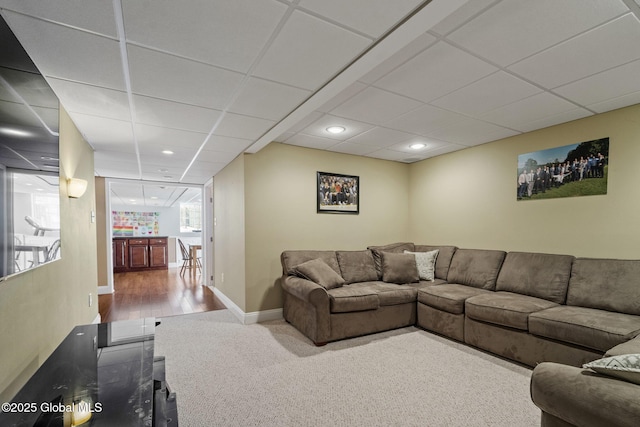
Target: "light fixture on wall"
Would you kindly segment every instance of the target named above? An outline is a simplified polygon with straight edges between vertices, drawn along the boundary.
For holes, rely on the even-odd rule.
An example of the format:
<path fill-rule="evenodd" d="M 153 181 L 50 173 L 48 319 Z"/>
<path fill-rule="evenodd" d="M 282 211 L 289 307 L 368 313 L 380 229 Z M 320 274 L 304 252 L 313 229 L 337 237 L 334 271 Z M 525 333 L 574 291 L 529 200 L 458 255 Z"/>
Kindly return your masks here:
<path fill-rule="evenodd" d="M 69 198 L 79 198 L 85 193 L 88 184 L 86 180 L 81 179 L 77 178 L 71 178 L 67 180 L 67 193 Z"/>

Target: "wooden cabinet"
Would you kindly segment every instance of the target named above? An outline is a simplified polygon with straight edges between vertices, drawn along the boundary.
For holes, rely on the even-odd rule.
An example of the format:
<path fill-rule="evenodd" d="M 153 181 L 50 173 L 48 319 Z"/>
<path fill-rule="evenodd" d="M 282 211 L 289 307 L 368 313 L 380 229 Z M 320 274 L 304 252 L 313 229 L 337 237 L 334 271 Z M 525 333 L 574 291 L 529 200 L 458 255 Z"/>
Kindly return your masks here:
<path fill-rule="evenodd" d="M 153 238 L 113 238 L 114 268 L 114 272 L 138 271 L 148 269 L 168 269 L 168 258 L 167 237 L 155 237 Z"/>

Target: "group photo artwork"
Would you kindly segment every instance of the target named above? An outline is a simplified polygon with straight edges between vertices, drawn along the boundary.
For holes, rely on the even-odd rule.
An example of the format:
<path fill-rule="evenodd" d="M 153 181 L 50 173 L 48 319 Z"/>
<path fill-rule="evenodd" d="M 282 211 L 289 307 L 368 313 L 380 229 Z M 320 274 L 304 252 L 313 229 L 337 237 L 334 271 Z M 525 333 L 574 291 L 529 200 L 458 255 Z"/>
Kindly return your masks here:
<path fill-rule="evenodd" d="M 112 215 L 113 237 L 125 237 L 152 236 L 159 235 L 159 212 L 139 212 L 117 211 L 112 211 Z"/>
<path fill-rule="evenodd" d="M 359 176 L 345 175 L 333 173 L 317 172 L 317 213 L 334 213 L 355 214 L 359 214 Z"/>
<path fill-rule="evenodd" d="M 517 169 L 517 201 L 528 200 L 586 196 L 607 194 L 607 186 L 609 151 L 609 137 L 519 155 Z"/>

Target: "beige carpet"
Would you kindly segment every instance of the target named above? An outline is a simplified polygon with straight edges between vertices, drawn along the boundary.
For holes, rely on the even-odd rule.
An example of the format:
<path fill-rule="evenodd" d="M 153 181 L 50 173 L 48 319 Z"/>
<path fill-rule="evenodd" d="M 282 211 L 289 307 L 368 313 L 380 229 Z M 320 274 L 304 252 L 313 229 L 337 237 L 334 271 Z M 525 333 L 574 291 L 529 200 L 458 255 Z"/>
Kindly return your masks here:
<path fill-rule="evenodd" d="M 156 332 L 156 355 L 166 355 L 167 379 L 178 396 L 179 420 L 181 426 L 485 426 L 540 426 L 540 413 L 528 397 L 531 370 L 413 327 L 332 343 L 318 348 L 284 320 L 252 325 L 241 325 L 228 310 L 163 318 Z"/>

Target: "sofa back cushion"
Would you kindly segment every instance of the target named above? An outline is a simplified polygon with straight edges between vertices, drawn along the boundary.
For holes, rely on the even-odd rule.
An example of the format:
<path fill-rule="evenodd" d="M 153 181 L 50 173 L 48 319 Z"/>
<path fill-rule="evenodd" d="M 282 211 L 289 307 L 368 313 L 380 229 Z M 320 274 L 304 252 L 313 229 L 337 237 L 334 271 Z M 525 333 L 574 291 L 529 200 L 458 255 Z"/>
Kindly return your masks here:
<path fill-rule="evenodd" d="M 402 253 L 406 250 L 409 251 L 414 251 L 415 247 L 413 243 L 407 242 L 400 242 L 381 246 L 369 246 L 367 249 L 371 250 L 373 255 L 377 273 L 378 273 L 378 279 L 381 280 L 382 278 L 382 263 L 381 252 Z"/>
<path fill-rule="evenodd" d="M 283 275 L 295 275 L 294 270 L 295 267 L 307 261 L 318 259 L 322 260 L 337 273 L 341 274 L 335 251 L 302 250 L 290 250 L 282 252 L 281 256 L 281 261 L 283 268 Z"/>
<path fill-rule="evenodd" d="M 505 291 L 545 299 L 560 304 L 565 303 L 572 265 L 575 258 L 573 256 L 522 252 L 508 252 L 502 266 L 496 284 L 496 291 Z"/>
<path fill-rule="evenodd" d="M 429 252 L 435 250 L 439 250 L 438 255 L 436 259 L 435 270 L 435 278 L 445 280 L 447 280 L 448 273 L 452 259 L 457 247 L 453 246 L 442 246 L 420 245 L 415 245 L 415 252 Z"/>
<path fill-rule="evenodd" d="M 494 291 L 498 274 L 506 253 L 498 250 L 462 249 L 457 249 L 453 256 L 448 274 L 447 281 L 453 284 L 460 284 Z"/>
<path fill-rule="evenodd" d="M 577 258 L 573 264 L 567 298 L 567 305 L 579 306 L 635 315 L 640 315 L 640 287 L 638 283 L 640 276 L 640 260 L 593 259 L 585 258 Z"/>
<path fill-rule="evenodd" d="M 347 284 L 359 282 L 378 281 L 378 276 L 373 256 L 370 250 L 364 250 L 362 251 L 336 251 L 337 260 L 343 277 Z"/>

